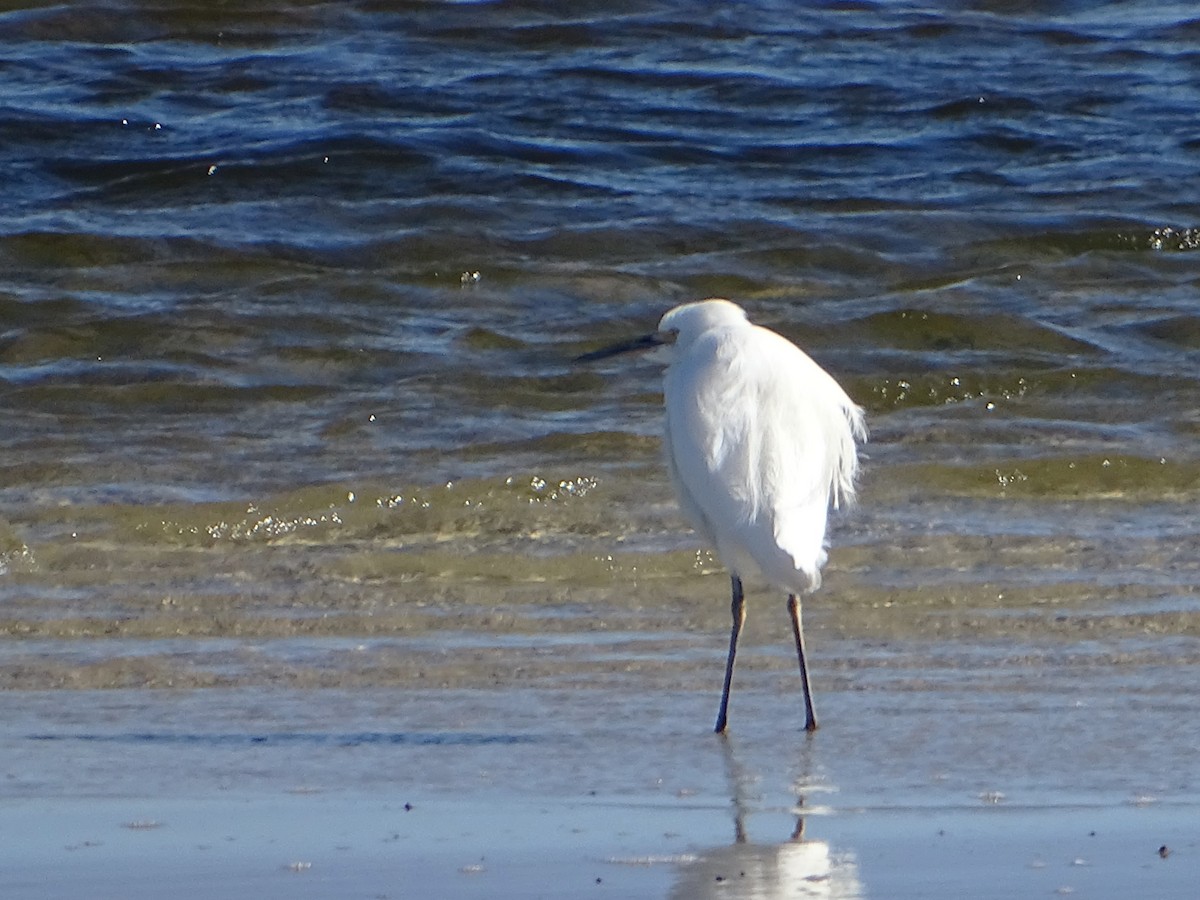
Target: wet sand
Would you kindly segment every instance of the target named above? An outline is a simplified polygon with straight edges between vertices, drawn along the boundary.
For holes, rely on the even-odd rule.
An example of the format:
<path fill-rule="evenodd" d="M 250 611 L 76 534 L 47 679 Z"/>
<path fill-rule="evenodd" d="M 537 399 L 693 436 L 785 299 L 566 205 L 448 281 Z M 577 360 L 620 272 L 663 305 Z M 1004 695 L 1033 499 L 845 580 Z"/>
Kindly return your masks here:
<path fill-rule="evenodd" d="M 816 608 L 813 637 L 821 731 L 804 735 L 794 674 L 781 665 L 787 649 L 765 622 L 749 633 L 735 688 L 730 738 L 710 734 L 720 671 L 720 636 L 679 636 L 671 652 L 618 640 L 592 645 L 593 670 L 585 680 L 495 671 L 490 684 L 461 687 L 327 689 L 256 686 L 199 690 L 11 691 L 0 694 L 5 801 L 0 807 L 0 894 L 7 898 L 78 897 L 776 897 L 1193 897 L 1200 869 L 1195 748 L 1200 742 L 1200 698 L 1186 689 L 1195 667 L 1168 638 L 1146 639 L 1143 657 L 1089 659 L 1085 645 L 907 639 L 870 644 L 831 631 L 829 609 Z M 501 645 L 504 637 L 480 635 L 477 645 Z M 406 642 L 393 639 L 387 650 L 403 655 Z"/>
<path fill-rule="evenodd" d="M 795 839 L 795 816 L 783 810 L 761 810 L 748 818 L 752 832 L 738 842 L 728 807 L 716 801 L 691 798 L 668 804 L 637 801 L 431 798 L 405 808 L 377 796 L 314 795 L 146 803 L 106 800 L 8 808 L 4 815 L 6 833 L 15 827 L 33 834 L 4 873 L 5 896 L 46 898 L 87 896 L 156 897 L 690 897 L 999 897 L 1073 895 L 1084 897 L 1192 897 L 1195 889 L 1195 843 L 1173 847 L 1164 859 L 1156 842 L 1163 835 L 1194 835 L 1195 809 L 1171 808 L 1133 809 L 1078 808 L 821 810 L 804 818 L 804 835 Z M 131 811 L 153 805 L 162 819 L 127 819 Z"/>

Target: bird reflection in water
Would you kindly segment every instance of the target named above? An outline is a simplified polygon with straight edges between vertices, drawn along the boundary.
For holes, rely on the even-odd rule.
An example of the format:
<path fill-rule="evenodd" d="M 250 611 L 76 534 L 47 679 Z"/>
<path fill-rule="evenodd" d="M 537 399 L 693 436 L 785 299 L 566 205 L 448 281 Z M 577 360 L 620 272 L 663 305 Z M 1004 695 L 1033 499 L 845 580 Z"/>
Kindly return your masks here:
<path fill-rule="evenodd" d="M 848 900 L 865 897 L 854 855 L 849 852 L 833 850 L 827 842 L 806 837 L 803 793 L 799 798 L 795 810 L 796 817 L 789 836 L 780 843 L 760 843 L 750 840 L 747 830 L 749 784 L 752 780 L 738 765 L 730 739 L 722 739 L 732 793 L 734 843 L 697 852 L 696 857 L 681 866 L 670 896 L 679 900 L 704 900 L 709 897 L 730 900 L 773 900 L 779 898 L 821 898 L 825 900 Z M 803 791 L 807 778 L 801 777 L 799 790 Z"/>

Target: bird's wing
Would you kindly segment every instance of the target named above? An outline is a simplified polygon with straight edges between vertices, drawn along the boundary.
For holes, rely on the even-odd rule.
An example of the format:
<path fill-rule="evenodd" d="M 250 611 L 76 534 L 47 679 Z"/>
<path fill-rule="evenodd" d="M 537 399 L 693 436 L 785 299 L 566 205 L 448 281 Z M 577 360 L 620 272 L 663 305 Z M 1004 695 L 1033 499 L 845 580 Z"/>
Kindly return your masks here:
<path fill-rule="evenodd" d="M 861 434 L 861 413 L 832 378 L 790 342 L 768 330 L 755 327 L 713 331 L 696 342 L 667 372 L 666 387 L 669 454 L 686 512 L 692 506 L 725 563 L 736 571 L 749 556 L 771 581 L 794 590 L 815 588 L 823 560 L 826 517 L 829 506 L 852 496 L 857 459 L 855 441 Z"/>
<path fill-rule="evenodd" d="M 763 434 L 758 463 L 764 479 L 761 489 L 762 501 L 780 510 L 819 498 L 826 508 L 853 502 L 858 465 L 857 444 L 867 436 L 862 411 L 848 396 L 838 383 L 805 353 L 778 334 L 762 328 L 754 328 L 757 348 L 745 379 L 757 385 L 758 405 Z"/>
<path fill-rule="evenodd" d="M 826 530 L 828 510 L 853 501 L 858 464 L 857 443 L 866 436 L 862 410 L 854 404 L 833 378 L 790 342 L 764 329 L 758 329 L 763 345 L 760 359 L 769 361 L 769 369 L 759 369 L 759 407 L 764 426 L 757 453 L 762 527 L 770 527 L 775 546 L 788 557 L 794 569 L 806 575 L 809 591 L 820 585 L 820 569 L 826 560 Z M 778 583 L 785 573 L 778 554 L 761 561 L 764 572 Z"/>

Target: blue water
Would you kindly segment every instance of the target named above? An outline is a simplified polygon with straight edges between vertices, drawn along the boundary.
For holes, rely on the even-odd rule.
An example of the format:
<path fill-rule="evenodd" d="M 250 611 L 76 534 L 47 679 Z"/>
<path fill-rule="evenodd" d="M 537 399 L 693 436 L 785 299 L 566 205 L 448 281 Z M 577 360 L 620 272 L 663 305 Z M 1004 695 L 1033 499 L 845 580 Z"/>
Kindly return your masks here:
<path fill-rule="evenodd" d="M 1 17 L 0 161 L 9 177 L 0 235 L 4 329 L 0 343 L 8 470 L 0 495 L 24 504 L 31 480 L 70 500 L 110 492 L 134 502 L 178 496 L 218 499 L 367 476 L 427 485 L 451 476 L 526 473 L 535 460 L 595 463 L 587 448 L 545 453 L 537 439 L 632 427 L 653 435 L 652 376 L 606 385 L 565 364 L 580 345 L 650 323 L 676 300 L 726 293 L 799 339 L 849 383 L 887 441 L 896 380 L 938 373 L 922 403 L 1010 394 L 1041 374 L 1052 381 L 1030 419 L 1062 418 L 1066 376 L 1093 369 L 1103 377 L 1070 406 L 1114 393 L 1137 404 L 1127 431 L 1091 440 L 1144 454 L 1159 440 L 1184 453 L 1192 442 L 1154 414 L 1188 407 L 1197 349 L 1193 254 L 1196 196 L 1198 23 L 1189 4 L 930 5 L 834 3 L 800 11 L 787 4 L 632 3 L 614 7 L 526 3 L 266 4 L 234 10 L 181 3 L 12 8 Z M 914 310 L 952 317 L 916 335 L 897 317 Z M 969 436 L 955 435 L 933 455 L 947 457 Z M 26 461 L 48 453 L 60 462 L 49 471 Z M 1146 415 L 1146 396 L 1168 404 Z M 1065 416 L 1096 420 L 1092 407 Z"/>

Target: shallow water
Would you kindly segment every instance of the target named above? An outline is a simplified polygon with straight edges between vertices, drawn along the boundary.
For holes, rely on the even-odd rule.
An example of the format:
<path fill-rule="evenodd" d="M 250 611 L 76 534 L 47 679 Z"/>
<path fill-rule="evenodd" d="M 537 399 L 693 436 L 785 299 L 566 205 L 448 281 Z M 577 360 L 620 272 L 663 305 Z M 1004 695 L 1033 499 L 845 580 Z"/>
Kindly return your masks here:
<path fill-rule="evenodd" d="M 83 704 L 70 691 L 3 694 L 6 797 L 0 820 L 11 853 L 0 880 L 11 897 L 71 896 L 85 885 L 130 896 L 207 895 L 216 887 L 231 896 L 571 896 L 598 888 L 619 897 L 905 897 L 1077 893 L 1088 896 L 1190 897 L 1196 872 L 1194 751 L 1197 715 L 1194 693 L 1173 691 L 1177 667 L 1148 661 L 1096 667 L 1046 653 L 1030 686 L 1029 663 L 985 647 L 915 672 L 869 675 L 866 684 L 827 678 L 820 696 L 827 719 L 821 733 L 806 738 L 780 707 L 782 677 L 757 643 L 750 646 L 731 739 L 703 733 L 695 724 L 712 713 L 712 693 L 668 686 L 629 667 L 604 686 L 389 689 L 88 690 Z"/>
<path fill-rule="evenodd" d="M 1120 809 L 1142 793 L 1195 804 L 1193 701 L 1200 655 L 1196 505 L 1200 490 L 1200 317 L 1196 297 L 1199 23 L 1190 4 L 826 4 L 801 12 L 784 5 L 457 3 L 262 3 L 239 9 L 167 3 L 7 4 L 0 14 L 0 157 L 7 179 L 0 234 L 0 653 L 9 795 L 17 798 L 203 794 L 215 785 L 271 791 L 334 766 L 346 791 L 394 779 L 396 754 L 445 769 L 430 791 L 463 794 L 462 766 L 502 769 L 508 789 L 571 796 L 587 770 L 604 796 L 680 765 L 710 725 L 728 624 L 726 575 L 680 520 L 659 460 L 659 377 L 653 363 L 573 365 L 577 353 L 649 328 L 676 301 L 726 295 L 812 352 L 867 410 L 872 431 L 859 508 L 837 520 L 824 590 L 805 605 L 823 726 L 827 783 L 907 808 L 999 791 L 1059 810 L 1080 800 Z M 794 722 L 776 704 L 796 690 L 780 599 L 755 589 L 732 720 L 745 742 L 792 746 Z M 650 771 L 629 767 L 620 750 L 655 717 L 621 706 L 632 694 L 667 718 Z M 721 754 L 707 745 L 692 789 L 728 796 Z M 241 765 L 222 782 L 202 773 L 214 747 Z M 423 742 L 430 734 L 486 736 L 479 744 Z M 564 717 L 543 753 L 544 718 Z M 831 852 L 865 854 L 860 834 Z M 551 786 L 521 781 L 531 764 Z M 347 767 L 343 745 L 371 762 Z"/>

